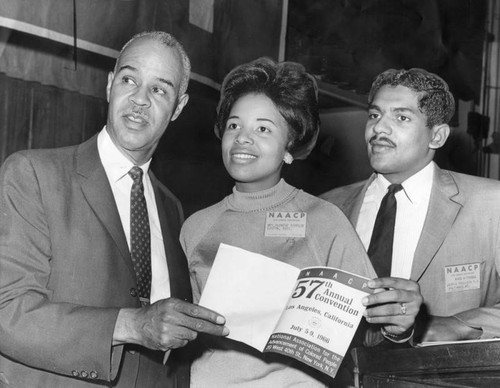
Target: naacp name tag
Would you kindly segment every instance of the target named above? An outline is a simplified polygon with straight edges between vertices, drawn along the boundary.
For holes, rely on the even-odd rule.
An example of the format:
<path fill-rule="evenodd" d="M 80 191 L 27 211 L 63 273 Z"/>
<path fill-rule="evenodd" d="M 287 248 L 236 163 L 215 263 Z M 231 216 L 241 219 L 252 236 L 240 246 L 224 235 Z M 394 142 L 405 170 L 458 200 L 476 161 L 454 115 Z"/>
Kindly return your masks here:
<path fill-rule="evenodd" d="M 470 263 L 451 266 L 447 266 L 444 268 L 445 274 L 445 289 L 446 293 L 464 291 L 478 289 L 480 288 L 480 263 Z"/>
<path fill-rule="evenodd" d="M 270 211 L 267 212 L 265 228 L 265 237 L 305 237 L 307 212 L 298 212 Z"/>

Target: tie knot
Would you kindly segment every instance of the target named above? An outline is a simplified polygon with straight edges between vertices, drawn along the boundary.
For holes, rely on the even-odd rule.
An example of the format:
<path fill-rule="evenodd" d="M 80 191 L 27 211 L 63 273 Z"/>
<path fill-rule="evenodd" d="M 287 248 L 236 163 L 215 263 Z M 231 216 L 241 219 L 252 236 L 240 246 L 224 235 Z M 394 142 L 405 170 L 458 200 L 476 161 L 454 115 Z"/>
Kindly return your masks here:
<path fill-rule="evenodd" d="M 398 192 L 403 189 L 403 186 L 400 184 L 390 184 L 388 188 L 388 193 L 393 195 L 397 193 Z"/>
<path fill-rule="evenodd" d="M 140 183 L 142 180 L 143 171 L 140 167 L 136 166 L 135 166 L 131 168 L 131 169 L 128 173 L 131 177 L 135 183 Z"/>

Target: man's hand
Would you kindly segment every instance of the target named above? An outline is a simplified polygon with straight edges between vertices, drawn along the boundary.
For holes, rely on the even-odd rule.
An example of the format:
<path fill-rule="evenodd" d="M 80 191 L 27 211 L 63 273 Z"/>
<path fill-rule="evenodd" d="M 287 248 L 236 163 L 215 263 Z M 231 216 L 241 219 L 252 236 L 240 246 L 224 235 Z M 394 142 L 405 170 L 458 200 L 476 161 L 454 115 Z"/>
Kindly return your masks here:
<path fill-rule="evenodd" d="M 383 278 L 372 279 L 368 283 L 368 287 L 375 289 L 374 293 L 363 298 L 362 302 L 367 308 L 364 315 L 368 323 L 381 324 L 387 333 L 397 336 L 403 334 L 413 326 L 423 300 L 418 283 L 414 281 L 400 278 L 387 277 Z"/>
<path fill-rule="evenodd" d="M 455 341 L 472 339 L 476 339 L 480 338 L 482 334 L 482 330 L 468 326 L 454 316 L 445 317 L 439 316 L 429 316 L 429 320 L 425 331 L 422 336 L 421 342 L 442 341 Z"/>
<path fill-rule="evenodd" d="M 128 343 L 138 344 L 154 350 L 167 350 L 182 347 L 197 337 L 198 333 L 205 333 L 217 336 L 225 336 L 229 334 L 229 330 L 224 325 L 225 321 L 224 317 L 206 308 L 174 298 L 169 298 L 158 301 L 151 305 L 136 309 L 126 308 L 120 310 L 115 327 L 113 338 L 113 345 Z"/>

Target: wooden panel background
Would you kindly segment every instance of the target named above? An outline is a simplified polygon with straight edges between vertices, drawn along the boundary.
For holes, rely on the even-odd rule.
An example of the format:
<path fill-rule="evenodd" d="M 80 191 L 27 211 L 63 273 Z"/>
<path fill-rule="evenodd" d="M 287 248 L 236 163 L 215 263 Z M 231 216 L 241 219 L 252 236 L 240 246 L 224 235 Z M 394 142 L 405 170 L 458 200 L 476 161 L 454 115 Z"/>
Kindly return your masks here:
<path fill-rule="evenodd" d="M 105 122 L 107 107 L 107 102 L 101 99 L 67 91 L 35 82 L 29 82 L 12 78 L 0 73 L 0 164 L 4 161 L 8 155 L 18 150 L 24 149 L 49 148 L 76 144 L 90 137 L 101 129 Z"/>

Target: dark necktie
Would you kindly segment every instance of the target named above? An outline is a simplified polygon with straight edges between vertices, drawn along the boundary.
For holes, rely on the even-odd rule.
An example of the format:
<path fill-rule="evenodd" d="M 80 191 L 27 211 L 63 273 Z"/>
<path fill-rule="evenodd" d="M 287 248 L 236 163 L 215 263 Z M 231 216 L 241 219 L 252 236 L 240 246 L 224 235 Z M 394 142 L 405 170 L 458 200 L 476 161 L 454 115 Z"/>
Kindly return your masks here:
<path fill-rule="evenodd" d="M 143 172 L 140 167 L 135 166 L 127 173 L 133 178 L 133 184 L 131 189 L 130 212 L 130 227 L 131 255 L 135 270 L 139 296 L 142 302 L 148 302 L 150 298 L 151 280 L 151 261 L 150 238 L 150 229 L 147 208 L 144 193 L 144 187 L 142 181 Z"/>
<path fill-rule="evenodd" d="M 392 256 L 394 232 L 397 204 L 395 194 L 403 188 L 400 184 L 393 184 L 388 187 L 388 191 L 383 198 L 376 218 L 370 243 L 368 250 L 368 255 L 372 262 L 374 269 L 379 277 L 385 277 L 390 276 L 391 272 Z"/>

